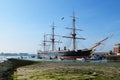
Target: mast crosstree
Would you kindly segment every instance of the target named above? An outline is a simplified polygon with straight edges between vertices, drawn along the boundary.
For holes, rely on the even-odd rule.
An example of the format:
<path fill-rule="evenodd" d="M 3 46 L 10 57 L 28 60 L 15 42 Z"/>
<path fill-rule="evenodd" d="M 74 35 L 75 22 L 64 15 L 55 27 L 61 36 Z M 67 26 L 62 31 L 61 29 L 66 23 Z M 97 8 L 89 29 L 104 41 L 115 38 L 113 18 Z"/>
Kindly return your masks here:
<path fill-rule="evenodd" d="M 75 23 L 76 19 L 74 11 L 73 10 L 72 23 L 73 23 L 72 26 L 74 27 L 70 28 L 66 28 L 68 29 L 72 29 L 72 34 L 71 35 L 73 36 L 62 36 L 65 38 L 71 38 L 73 41 L 73 50 L 76 50 L 76 39 L 80 39 L 85 40 L 85 38 L 80 38 L 76 37 L 77 33 L 76 35 L 76 30 L 78 30 L 83 31 L 80 29 L 76 29 Z"/>
<path fill-rule="evenodd" d="M 55 25 L 54 27 L 54 23 L 53 21 L 52 30 L 52 34 L 48 34 L 46 35 L 51 35 L 52 36 L 51 41 L 44 41 L 47 42 L 51 42 L 52 44 L 52 51 L 55 51 L 55 43 L 62 43 L 59 41 L 55 41 L 55 36 L 59 36 L 60 35 L 55 35 L 54 33 Z"/>
<path fill-rule="evenodd" d="M 50 46 L 46 44 L 47 40 L 46 39 L 46 35 L 45 32 L 43 37 L 44 37 L 43 43 L 39 45 L 43 46 L 43 51 L 46 52 L 46 46 Z"/>

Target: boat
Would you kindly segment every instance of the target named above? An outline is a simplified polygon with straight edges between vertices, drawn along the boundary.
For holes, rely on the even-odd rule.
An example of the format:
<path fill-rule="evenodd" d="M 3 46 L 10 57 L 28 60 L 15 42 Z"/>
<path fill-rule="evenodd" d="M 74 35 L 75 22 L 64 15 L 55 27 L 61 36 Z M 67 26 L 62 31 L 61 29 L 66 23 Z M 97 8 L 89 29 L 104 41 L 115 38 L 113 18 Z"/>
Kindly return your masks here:
<path fill-rule="evenodd" d="M 45 38 L 46 35 L 44 34 L 44 39 L 43 44 L 44 48 L 43 52 L 42 50 L 38 50 L 37 54 L 38 58 L 43 59 L 43 58 L 54 59 L 58 59 L 62 60 L 67 59 L 74 59 L 75 60 L 79 58 L 84 58 L 85 59 L 89 58 L 92 53 L 96 47 L 100 45 L 101 44 L 103 44 L 101 43 L 109 38 L 110 37 L 107 37 L 102 40 L 98 42 L 92 47 L 88 49 L 76 49 L 76 39 L 86 40 L 84 39 L 86 38 L 80 38 L 75 36 L 77 36 L 76 31 L 76 30 L 80 30 L 81 32 L 81 29 L 76 29 L 75 25 L 76 17 L 73 11 L 72 21 L 73 25 L 73 27 L 72 28 L 68 28 L 66 29 L 71 29 L 72 31 L 72 32 L 71 36 L 61 36 L 64 38 L 71 38 L 73 42 L 72 43 L 73 49 L 71 50 L 65 48 L 67 47 L 64 47 L 64 50 L 60 50 L 60 46 L 57 51 L 54 50 L 55 44 L 56 42 L 59 43 L 61 42 L 57 41 L 55 41 L 55 37 L 53 37 L 57 35 L 54 34 L 54 24 L 53 22 L 52 30 L 52 34 L 47 34 L 47 35 L 51 35 L 51 37 L 52 37 L 50 41 L 46 41 Z M 52 44 L 52 50 L 50 51 L 46 51 L 45 47 L 47 46 L 46 43 L 47 42 L 51 42 Z"/>

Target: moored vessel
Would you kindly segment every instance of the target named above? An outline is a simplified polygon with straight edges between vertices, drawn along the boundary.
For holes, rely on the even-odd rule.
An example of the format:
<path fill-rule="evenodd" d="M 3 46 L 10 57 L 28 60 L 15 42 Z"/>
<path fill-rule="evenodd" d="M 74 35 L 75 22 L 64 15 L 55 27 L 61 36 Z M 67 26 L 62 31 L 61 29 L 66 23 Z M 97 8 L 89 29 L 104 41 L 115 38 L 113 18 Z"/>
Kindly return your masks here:
<path fill-rule="evenodd" d="M 81 32 L 81 29 L 76 29 L 75 24 L 76 18 L 74 13 L 73 11 L 72 21 L 73 27 L 72 28 L 68 28 L 66 29 L 71 29 L 72 31 L 72 32 L 71 36 L 61 36 L 64 38 L 71 38 L 73 42 L 72 43 L 73 49 L 71 50 L 65 48 L 67 47 L 64 47 L 64 50 L 60 50 L 60 48 L 58 48 L 58 51 L 56 51 L 54 50 L 55 44 L 55 42 L 60 43 L 59 41 L 55 41 L 54 35 L 55 37 L 56 35 L 54 33 L 54 24 L 53 24 L 51 37 L 52 37 L 50 41 L 46 41 L 45 39 L 45 35 L 44 34 L 44 39 L 43 43 L 44 49 L 43 51 L 39 50 L 38 49 L 38 53 L 36 54 L 38 54 L 38 58 L 42 58 L 40 59 L 45 58 L 54 59 L 52 58 L 56 59 L 57 58 L 62 60 L 65 59 L 73 59 L 82 58 L 87 59 L 92 53 L 92 52 L 94 49 L 95 48 L 100 45 L 103 41 L 107 40 L 109 37 L 107 37 L 97 43 L 92 47 L 88 49 L 76 49 L 76 39 L 86 40 L 84 39 L 86 38 L 81 38 L 77 37 L 76 30 L 80 30 Z M 50 51 L 46 51 L 45 47 L 48 46 L 46 44 L 47 42 L 51 42 L 52 44 L 52 50 Z"/>

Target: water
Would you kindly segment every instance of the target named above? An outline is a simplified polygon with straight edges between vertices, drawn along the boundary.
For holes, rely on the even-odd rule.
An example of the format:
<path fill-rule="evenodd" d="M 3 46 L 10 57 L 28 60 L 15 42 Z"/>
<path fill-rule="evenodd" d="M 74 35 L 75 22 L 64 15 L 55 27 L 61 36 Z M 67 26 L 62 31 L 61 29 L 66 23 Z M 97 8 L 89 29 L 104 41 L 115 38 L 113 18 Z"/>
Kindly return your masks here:
<path fill-rule="evenodd" d="M 14 56 L 10 56 L 0 55 L 0 63 L 1 63 L 7 60 L 8 59 L 12 58 L 19 59 L 29 59 L 31 57 L 29 56 L 18 56 L 20 55 L 16 56 L 18 55 Z"/>
<path fill-rule="evenodd" d="M 33 59 L 30 55 L 26 56 L 18 56 L 20 55 L 16 56 L 1 56 L 0 54 L 0 63 L 1 63 L 7 60 L 8 59 L 12 58 L 19 59 L 29 60 L 36 61 L 52 61 L 57 62 L 55 61 L 59 62 L 57 61 L 66 62 L 75 62 L 75 60 L 69 59 L 70 60 L 65 60 L 53 59 L 48 59 L 50 58 L 46 59 L 48 58 L 44 59 L 38 59 L 36 55 Z"/>
<path fill-rule="evenodd" d="M 48 59 L 38 59 L 36 55 L 34 58 L 31 56 L 30 55 L 24 56 L 17 55 L 13 56 L 6 56 L 0 55 L 0 63 L 6 61 L 6 60 L 11 58 L 18 59 L 30 60 L 37 61 L 57 61 L 59 59 L 50 59 L 52 60 Z"/>
<path fill-rule="evenodd" d="M 57 62 L 55 61 L 59 62 L 57 61 L 66 62 L 107 62 L 107 60 L 86 60 L 88 61 L 84 60 L 85 61 L 81 60 L 65 59 L 63 60 L 55 59 L 48 59 L 50 58 L 46 59 L 38 59 L 36 55 L 34 58 L 30 55 L 24 56 L 17 55 L 13 56 L 7 56 L 3 55 L 5 56 L 1 55 L 0 56 L 0 63 L 1 63 L 7 60 L 8 59 L 12 58 L 19 59 L 29 60 L 36 61 L 52 61 Z"/>

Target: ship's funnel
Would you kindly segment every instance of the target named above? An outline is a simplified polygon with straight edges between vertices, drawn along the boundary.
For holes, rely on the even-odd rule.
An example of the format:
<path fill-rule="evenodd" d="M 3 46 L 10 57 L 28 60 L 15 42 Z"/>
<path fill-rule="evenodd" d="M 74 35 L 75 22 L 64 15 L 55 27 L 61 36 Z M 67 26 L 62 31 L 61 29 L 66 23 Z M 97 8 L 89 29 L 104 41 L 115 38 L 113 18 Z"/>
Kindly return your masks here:
<path fill-rule="evenodd" d="M 66 46 L 64 46 L 64 50 L 66 51 Z"/>
<path fill-rule="evenodd" d="M 60 51 L 60 47 L 59 46 L 58 51 Z"/>

